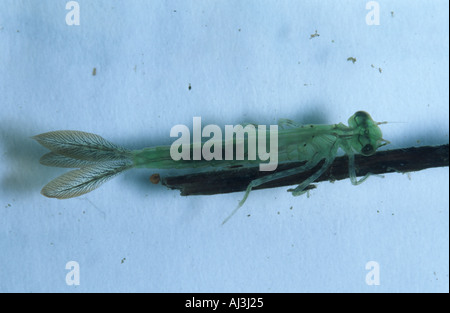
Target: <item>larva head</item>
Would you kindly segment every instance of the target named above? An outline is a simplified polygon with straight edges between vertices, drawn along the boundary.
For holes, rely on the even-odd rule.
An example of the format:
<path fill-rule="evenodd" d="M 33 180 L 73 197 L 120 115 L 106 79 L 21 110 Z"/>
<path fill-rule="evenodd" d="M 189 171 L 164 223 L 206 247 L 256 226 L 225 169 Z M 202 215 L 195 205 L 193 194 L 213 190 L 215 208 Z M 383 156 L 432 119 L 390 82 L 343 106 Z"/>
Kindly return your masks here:
<path fill-rule="evenodd" d="M 378 148 L 390 142 L 383 139 L 381 130 L 378 125 L 383 124 L 374 121 L 368 113 L 363 111 L 358 111 L 348 119 L 348 126 L 354 129 L 354 135 L 350 141 L 350 145 L 356 152 L 366 156 L 369 156 L 375 153 Z"/>

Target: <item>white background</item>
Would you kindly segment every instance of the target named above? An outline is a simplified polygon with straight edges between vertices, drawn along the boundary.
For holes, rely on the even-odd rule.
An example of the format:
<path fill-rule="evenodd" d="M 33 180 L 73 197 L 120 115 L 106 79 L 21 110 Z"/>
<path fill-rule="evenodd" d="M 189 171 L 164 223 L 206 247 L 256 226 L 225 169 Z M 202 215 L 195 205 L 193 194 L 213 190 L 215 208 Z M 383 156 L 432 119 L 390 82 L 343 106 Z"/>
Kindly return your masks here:
<path fill-rule="evenodd" d="M 0 292 L 148 291 L 153 292 L 387 292 L 449 291 L 449 168 L 431 169 L 409 175 L 389 174 L 384 179 L 372 177 L 356 188 L 347 180 L 334 183 L 320 183 L 310 196 L 293 197 L 283 188 L 252 192 L 244 207 L 224 226 L 220 225 L 244 194 L 180 197 L 178 192 L 150 184 L 148 177 L 156 171 L 142 169 L 126 172 L 90 194 L 70 200 L 48 199 L 39 194 L 41 187 L 65 170 L 41 166 L 37 161 L 46 151 L 29 137 L 52 130 L 71 129 L 91 132 L 131 149 L 174 142 L 168 135 L 174 124 L 192 125 L 192 116 L 202 116 L 202 123 L 219 125 L 244 123 L 275 124 L 278 118 L 289 118 L 304 123 L 344 123 L 357 110 L 367 110 L 375 120 L 393 122 L 382 126 L 384 138 L 392 142 L 386 149 L 448 143 L 449 127 L 449 34 L 448 1 L 380 1 L 380 25 L 366 25 L 366 1 L 80 1 L 80 26 L 66 25 L 66 1 L 2 1 L 0 7 Z M 80 286 L 66 286 L 66 262 L 75 261 L 80 264 Z M 365 264 L 375 260 L 380 266 L 380 286 L 367 286 Z M 358 60 L 354 63 L 347 61 L 348 56 Z"/>

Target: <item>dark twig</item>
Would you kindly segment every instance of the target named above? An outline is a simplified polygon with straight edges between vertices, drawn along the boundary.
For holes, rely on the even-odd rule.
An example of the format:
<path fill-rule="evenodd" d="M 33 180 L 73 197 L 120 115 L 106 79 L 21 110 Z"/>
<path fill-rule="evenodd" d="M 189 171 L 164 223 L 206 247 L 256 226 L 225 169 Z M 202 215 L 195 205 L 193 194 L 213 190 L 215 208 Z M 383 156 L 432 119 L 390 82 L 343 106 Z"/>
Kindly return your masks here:
<path fill-rule="evenodd" d="M 439 146 L 413 147 L 402 149 L 383 151 L 378 152 L 371 156 L 367 157 L 357 155 L 355 159 L 357 170 L 357 176 L 362 176 L 368 173 L 379 174 L 396 172 L 403 173 L 422 170 L 428 168 L 449 166 L 449 144 Z M 181 191 L 181 195 L 207 195 L 227 193 L 245 190 L 250 181 L 256 178 L 270 174 L 269 172 L 261 172 L 257 166 L 256 168 L 242 168 L 207 172 L 162 178 L 161 183 L 171 189 L 177 189 Z M 315 182 L 340 180 L 348 178 L 348 160 L 347 156 L 337 157 L 329 169 L 321 176 Z M 294 185 L 298 184 L 304 180 L 317 170 L 317 167 L 309 171 L 301 173 L 279 180 L 271 181 L 253 189 L 260 189 Z M 297 167 L 302 163 L 296 162 L 279 165 L 276 171 L 286 170 L 292 168 Z M 312 184 L 308 189 L 315 188 Z"/>

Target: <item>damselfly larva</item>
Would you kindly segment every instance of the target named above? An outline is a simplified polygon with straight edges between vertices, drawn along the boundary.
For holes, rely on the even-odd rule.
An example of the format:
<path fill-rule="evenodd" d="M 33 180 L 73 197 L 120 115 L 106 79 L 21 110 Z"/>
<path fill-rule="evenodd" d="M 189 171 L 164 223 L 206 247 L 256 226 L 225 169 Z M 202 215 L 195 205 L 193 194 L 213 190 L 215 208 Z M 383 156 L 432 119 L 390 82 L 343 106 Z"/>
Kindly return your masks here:
<path fill-rule="evenodd" d="M 206 167 L 234 168 L 238 166 L 257 166 L 262 160 L 204 160 L 173 160 L 170 153 L 171 146 L 163 146 L 147 148 L 140 150 L 129 150 L 113 144 L 97 135 L 79 131 L 52 131 L 32 137 L 51 151 L 43 156 L 39 161 L 43 165 L 68 168 L 78 168 L 62 175 L 53 180 L 44 187 L 41 192 L 44 196 L 61 199 L 76 197 L 92 191 L 111 178 L 124 171 L 133 168 L 174 169 L 180 169 Z M 354 160 L 355 153 L 367 156 L 374 154 L 378 148 L 388 143 L 383 137 L 378 125 L 383 124 L 374 121 L 368 113 L 362 111 L 358 111 L 348 119 L 348 126 L 341 123 L 330 125 L 299 125 L 288 119 L 281 119 L 278 123 L 278 162 L 283 163 L 297 161 L 304 162 L 300 167 L 268 174 L 250 182 L 243 197 L 238 206 L 224 222 L 228 220 L 246 200 L 252 188 L 273 180 L 280 179 L 294 174 L 312 169 L 324 159 L 322 166 L 312 175 L 295 188 L 289 190 L 295 196 L 305 193 L 305 188 L 320 176 L 333 162 L 340 147 L 349 157 L 349 176 L 352 184 L 357 185 L 363 182 L 371 174 L 368 174 L 357 181 Z M 242 138 L 245 148 L 252 137 L 248 134 Z M 192 143 L 189 149 L 193 150 Z"/>

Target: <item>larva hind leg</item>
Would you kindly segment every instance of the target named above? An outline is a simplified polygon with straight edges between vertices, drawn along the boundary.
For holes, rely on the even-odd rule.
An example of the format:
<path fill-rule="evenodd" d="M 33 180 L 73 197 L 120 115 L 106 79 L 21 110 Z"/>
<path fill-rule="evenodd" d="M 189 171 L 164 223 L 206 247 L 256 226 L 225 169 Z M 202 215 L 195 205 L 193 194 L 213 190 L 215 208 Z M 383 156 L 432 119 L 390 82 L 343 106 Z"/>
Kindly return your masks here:
<path fill-rule="evenodd" d="M 271 174 L 265 176 L 251 181 L 247 187 L 243 198 L 238 205 L 227 218 L 223 221 L 222 225 L 226 223 L 237 211 L 244 204 L 253 188 L 261 185 L 268 182 L 290 176 L 299 173 L 306 171 L 314 167 L 319 161 L 310 161 L 305 164 L 297 168 L 294 168 Z"/>

